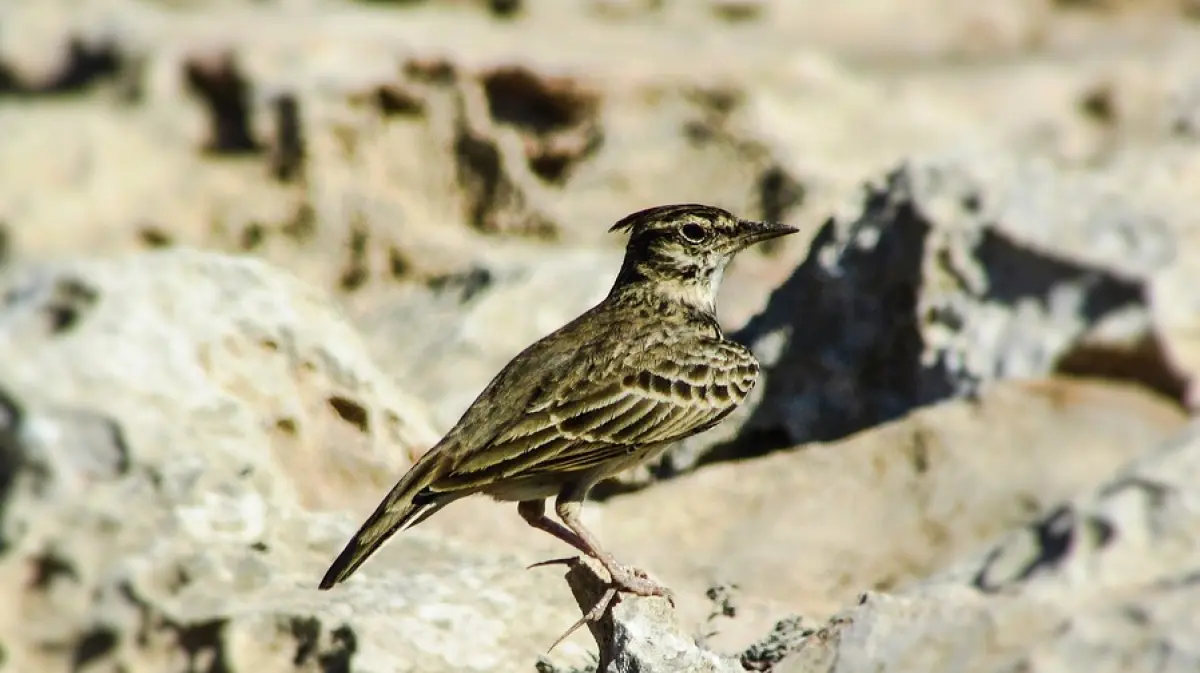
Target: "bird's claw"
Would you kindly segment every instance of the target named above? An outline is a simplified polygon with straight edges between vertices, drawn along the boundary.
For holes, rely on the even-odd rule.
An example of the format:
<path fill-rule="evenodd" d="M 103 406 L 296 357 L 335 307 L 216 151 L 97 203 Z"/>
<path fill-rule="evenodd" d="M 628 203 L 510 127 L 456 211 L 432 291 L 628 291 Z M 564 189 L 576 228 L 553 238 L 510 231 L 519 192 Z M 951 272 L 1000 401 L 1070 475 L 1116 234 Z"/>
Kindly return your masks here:
<path fill-rule="evenodd" d="M 580 560 L 578 556 L 573 556 L 550 559 L 536 562 L 527 566 L 525 570 L 531 570 L 535 568 L 544 567 L 552 565 L 573 565 L 579 562 Z"/>
<path fill-rule="evenodd" d="M 585 624 L 595 622 L 599 620 L 609 608 L 616 598 L 618 591 L 616 587 L 610 586 L 604 593 L 594 606 L 570 627 L 547 649 L 547 654 L 560 644 L 582 626 Z"/>

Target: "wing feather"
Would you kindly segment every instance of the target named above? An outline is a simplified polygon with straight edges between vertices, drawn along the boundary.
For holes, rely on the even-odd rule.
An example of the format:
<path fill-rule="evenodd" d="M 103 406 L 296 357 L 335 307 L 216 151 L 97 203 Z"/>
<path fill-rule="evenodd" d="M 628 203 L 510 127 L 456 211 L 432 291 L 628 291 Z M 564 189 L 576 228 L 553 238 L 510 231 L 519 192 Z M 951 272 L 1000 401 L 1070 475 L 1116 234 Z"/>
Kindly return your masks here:
<path fill-rule="evenodd" d="M 528 477 L 548 472 L 587 471 L 623 457 L 641 447 L 672 442 L 716 424 L 744 400 L 758 377 L 758 364 L 745 348 L 713 339 L 667 353 L 654 348 L 603 372 L 602 380 L 567 381 L 544 390 L 530 402 L 525 413 L 482 448 L 467 455 L 433 488 L 447 490 L 482 487 L 501 479 Z"/>

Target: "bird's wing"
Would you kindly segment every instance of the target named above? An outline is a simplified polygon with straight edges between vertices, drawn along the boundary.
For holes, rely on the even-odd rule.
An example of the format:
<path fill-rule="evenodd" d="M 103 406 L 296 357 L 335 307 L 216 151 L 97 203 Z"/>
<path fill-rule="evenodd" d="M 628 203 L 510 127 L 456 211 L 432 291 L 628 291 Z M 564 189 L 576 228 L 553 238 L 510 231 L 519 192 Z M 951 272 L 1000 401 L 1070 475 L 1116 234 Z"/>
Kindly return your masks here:
<path fill-rule="evenodd" d="M 541 473 L 586 470 L 622 456 L 642 446 L 662 444 L 694 434 L 716 424 L 746 398 L 758 377 L 758 364 L 744 348 L 721 340 L 704 338 L 692 342 L 639 352 L 582 380 L 563 379 L 532 398 L 524 413 L 490 442 L 463 458 L 435 489 L 480 487 L 499 479 L 526 477 Z"/>

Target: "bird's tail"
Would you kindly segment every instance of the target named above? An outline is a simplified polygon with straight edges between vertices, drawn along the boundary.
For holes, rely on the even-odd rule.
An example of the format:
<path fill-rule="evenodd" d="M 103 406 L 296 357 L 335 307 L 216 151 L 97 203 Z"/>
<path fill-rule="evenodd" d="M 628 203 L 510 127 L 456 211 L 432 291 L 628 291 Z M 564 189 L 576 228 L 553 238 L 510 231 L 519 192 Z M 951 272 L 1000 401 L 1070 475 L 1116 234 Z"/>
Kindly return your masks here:
<path fill-rule="evenodd" d="M 418 523 L 453 500 L 455 496 L 451 494 L 433 494 L 425 489 L 441 475 L 443 462 L 439 451 L 431 450 L 421 457 L 398 482 L 351 539 L 329 568 L 318 586 L 321 590 L 329 589 L 349 577 L 392 535 L 402 529 Z"/>

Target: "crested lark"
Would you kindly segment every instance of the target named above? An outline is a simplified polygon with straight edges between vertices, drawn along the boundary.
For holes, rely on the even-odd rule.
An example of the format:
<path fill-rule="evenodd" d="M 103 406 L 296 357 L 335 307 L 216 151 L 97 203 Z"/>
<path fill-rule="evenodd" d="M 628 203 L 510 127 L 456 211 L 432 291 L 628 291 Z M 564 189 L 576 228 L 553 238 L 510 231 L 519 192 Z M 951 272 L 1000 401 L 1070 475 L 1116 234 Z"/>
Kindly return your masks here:
<path fill-rule="evenodd" d="M 324 590 L 347 578 L 396 531 L 416 525 L 455 500 L 478 492 L 518 504 L 518 513 L 533 527 L 545 531 L 600 562 L 612 578 L 607 594 L 571 630 L 603 613 L 618 591 L 671 597 L 667 589 L 638 570 L 616 562 L 580 520 L 582 504 L 593 484 L 656 456 L 671 443 L 714 426 L 738 406 L 756 383 L 760 366 L 747 348 L 725 339 L 715 316 L 715 299 L 725 266 L 737 252 L 752 244 L 797 231 L 790 226 L 742 220 L 719 208 L 687 204 L 656 207 L 628 215 L 610 229 L 630 234 L 621 269 L 608 296 L 601 303 L 521 352 L 492 380 L 443 439 L 410 468 L 338 556 L 319 585 Z M 544 499 L 554 496 L 559 523 L 546 515 Z"/>

